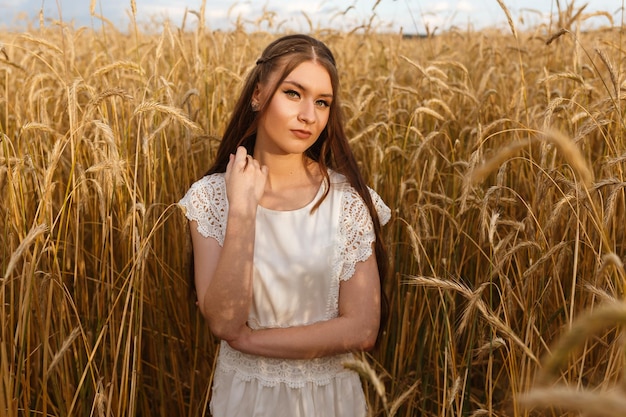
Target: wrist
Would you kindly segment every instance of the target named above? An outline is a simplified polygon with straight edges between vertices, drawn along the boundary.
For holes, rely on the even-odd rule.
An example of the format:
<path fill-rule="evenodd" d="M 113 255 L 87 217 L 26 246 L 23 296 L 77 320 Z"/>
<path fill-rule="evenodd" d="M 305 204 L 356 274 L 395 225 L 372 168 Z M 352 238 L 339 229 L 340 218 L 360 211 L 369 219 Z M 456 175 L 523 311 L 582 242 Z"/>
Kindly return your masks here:
<path fill-rule="evenodd" d="M 254 204 L 246 203 L 248 204 L 236 205 L 229 205 L 228 212 L 228 221 L 232 220 L 240 222 L 244 222 L 255 221 L 258 204 Z"/>
<path fill-rule="evenodd" d="M 231 340 L 227 340 L 227 343 L 234 349 L 239 351 L 243 353 L 251 353 L 251 345 L 253 330 L 249 327 L 246 324 L 238 333 L 236 337 L 232 338 Z"/>

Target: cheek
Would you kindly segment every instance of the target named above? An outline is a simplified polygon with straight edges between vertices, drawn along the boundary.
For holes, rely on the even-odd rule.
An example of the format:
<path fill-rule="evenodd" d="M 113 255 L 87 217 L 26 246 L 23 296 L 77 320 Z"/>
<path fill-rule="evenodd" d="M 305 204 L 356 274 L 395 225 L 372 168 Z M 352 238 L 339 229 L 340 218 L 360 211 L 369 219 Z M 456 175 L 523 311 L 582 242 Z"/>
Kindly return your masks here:
<path fill-rule="evenodd" d="M 271 117 L 276 118 L 280 118 L 284 117 L 289 113 L 290 105 L 289 101 L 279 96 L 275 96 L 268 105 L 267 110 L 267 114 Z"/>
<path fill-rule="evenodd" d="M 330 115 L 329 112 L 325 112 L 321 118 L 320 118 L 322 126 L 322 128 L 326 127 L 328 124 Z"/>

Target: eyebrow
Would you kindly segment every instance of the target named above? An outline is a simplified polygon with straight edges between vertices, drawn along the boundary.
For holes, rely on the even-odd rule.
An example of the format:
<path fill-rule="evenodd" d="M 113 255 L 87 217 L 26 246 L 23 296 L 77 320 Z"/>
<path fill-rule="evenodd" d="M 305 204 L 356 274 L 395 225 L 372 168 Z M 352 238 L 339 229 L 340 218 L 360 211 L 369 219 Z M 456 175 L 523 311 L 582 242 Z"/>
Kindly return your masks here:
<path fill-rule="evenodd" d="M 308 89 L 301 84 L 295 81 L 288 80 L 284 80 L 283 83 L 291 84 L 304 91 L 308 91 L 306 90 Z M 324 94 L 320 94 L 320 97 L 330 98 L 332 99 L 333 98 L 333 94 L 331 93 L 322 93 Z"/>

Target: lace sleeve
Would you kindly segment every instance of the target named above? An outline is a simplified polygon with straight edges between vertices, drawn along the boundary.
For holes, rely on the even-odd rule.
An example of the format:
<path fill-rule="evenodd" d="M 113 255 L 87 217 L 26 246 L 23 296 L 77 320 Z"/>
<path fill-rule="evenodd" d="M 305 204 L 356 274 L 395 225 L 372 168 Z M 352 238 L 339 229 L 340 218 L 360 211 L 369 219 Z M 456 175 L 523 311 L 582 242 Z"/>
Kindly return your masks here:
<path fill-rule="evenodd" d="M 384 225 L 388 223 L 391 217 L 391 212 L 390 208 L 386 205 L 382 199 L 375 191 L 370 188 L 368 188 L 369 191 L 380 221 L 381 225 Z"/>
<path fill-rule="evenodd" d="M 215 238 L 220 246 L 223 246 L 225 234 L 225 229 L 228 210 L 228 202 L 226 194 L 225 182 L 222 175 L 217 174 L 204 177 L 193 184 L 182 199 L 178 203 L 187 218 L 191 221 L 196 221 L 198 225 L 197 230 L 202 236 Z"/>
<path fill-rule="evenodd" d="M 340 254 L 342 265 L 339 279 L 344 281 L 350 279 L 354 273 L 357 262 L 364 261 L 370 257 L 372 253 L 372 244 L 376 238 L 371 217 L 369 211 L 358 193 L 352 187 L 348 187 L 344 193 L 342 199 L 342 210 L 339 225 L 339 231 L 341 243 Z M 375 206 L 381 225 L 387 224 L 391 216 L 391 212 L 389 208 L 375 191 L 369 189 Z"/>

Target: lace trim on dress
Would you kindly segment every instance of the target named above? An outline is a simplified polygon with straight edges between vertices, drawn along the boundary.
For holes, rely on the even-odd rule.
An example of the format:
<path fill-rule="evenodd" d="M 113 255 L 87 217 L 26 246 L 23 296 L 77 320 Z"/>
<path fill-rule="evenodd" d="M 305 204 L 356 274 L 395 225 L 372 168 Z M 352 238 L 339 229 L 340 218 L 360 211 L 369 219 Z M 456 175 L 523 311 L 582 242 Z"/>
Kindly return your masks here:
<path fill-rule="evenodd" d="M 327 306 L 327 315 L 331 318 L 338 316 L 339 292 L 339 282 L 349 280 L 355 272 L 357 262 L 364 261 L 372 255 L 372 244 L 375 240 L 375 234 L 371 217 L 369 211 L 360 196 L 352 186 L 345 185 L 342 194 L 342 207 L 338 234 L 339 246 L 332 264 L 334 280 L 331 285 Z M 368 187 L 371 196 L 381 224 L 386 224 L 390 219 L 392 213 L 377 193 Z"/>
<path fill-rule="evenodd" d="M 353 354 L 345 354 L 334 356 L 303 360 L 293 360 L 269 358 L 245 354 L 231 348 L 226 341 L 221 341 L 217 371 L 236 374 L 241 380 L 248 381 L 257 380 L 263 386 L 274 386 L 283 383 L 292 388 L 303 388 L 308 382 L 320 386 L 330 384 L 339 374 L 354 372 L 345 368 L 342 364 L 353 359 Z"/>
<path fill-rule="evenodd" d="M 375 191 L 368 187 L 371 196 L 380 221 L 381 225 L 386 225 L 391 218 L 391 209 L 387 206 L 379 195 Z"/>
<path fill-rule="evenodd" d="M 372 244 L 375 240 L 375 233 L 372 220 L 369 211 L 358 193 L 351 186 L 343 193 L 342 200 L 342 210 L 339 225 L 340 248 L 338 249 L 341 271 L 338 278 L 343 281 L 347 280 L 354 274 L 357 262 L 364 261 L 372 255 Z M 376 192 L 369 188 L 368 189 L 371 195 L 381 224 L 386 224 L 390 218 L 390 210 L 383 202 Z"/>
<path fill-rule="evenodd" d="M 215 238 L 221 247 L 224 242 L 228 211 L 228 203 L 224 178 L 222 174 L 215 174 L 206 176 L 194 183 L 186 194 L 178 203 L 183 209 L 187 218 L 192 221 L 196 221 L 198 225 L 197 229 L 202 236 Z"/>

